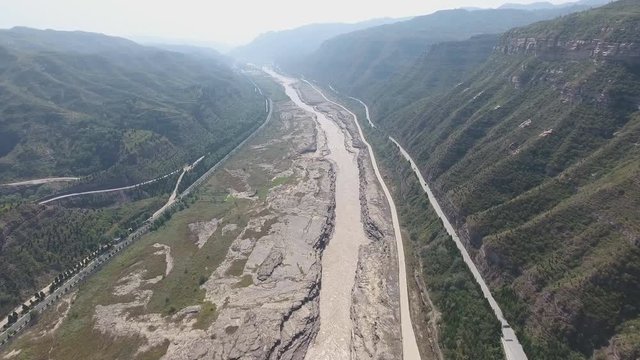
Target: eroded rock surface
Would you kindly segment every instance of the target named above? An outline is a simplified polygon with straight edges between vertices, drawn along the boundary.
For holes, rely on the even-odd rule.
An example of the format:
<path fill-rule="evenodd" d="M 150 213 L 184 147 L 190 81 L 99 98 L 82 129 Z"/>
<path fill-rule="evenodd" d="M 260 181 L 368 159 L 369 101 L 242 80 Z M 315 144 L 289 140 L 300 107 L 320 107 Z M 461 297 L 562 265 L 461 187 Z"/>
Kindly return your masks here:
<path fill-rule="evenodd" d="M 281 115 L 276 124 L 286 136 L 267 140 L 248 149 L 256 154 L 252 158 L 267 173 L 272 185 L 264 198 L 252 187 L 248 172 L 238 165 L 229 165 L 223 170 L 236 185 L 228 190 L 230 201 L 249 200 L 251 204 L 246 225 L 215 219 L 190 223 L 188 228 L 199 249 L 223 236 L 234 236 L 223 260 L 200 285 L 205 294 L 203 304 L 215 304 L 215 319 L 205 328 L 198 324 L 198 317 L 206 305 L 191 306 L 179 309 L 171 316 L 139 310 L 149 306 L 154 291 L 147 287 L 165 279 L 148 276 L 145 268 L 123 276 L 113 289 L 114 295 L 124 298 L 126 302 L 96 306 L 94 317 L 96 330 L 114 337 L 142 338 L 143 342 L 134 356 L 168 344 L 165 359 L 304 359 L 310 342 L 318 331 L 319 293 L 322 251 L 333 230 L 335 201 L 334 192 L 335 173 L 332 164 L 324 158 L 323 152 L 309 153 L 309 149 L 318 149 L 316 128 L 310 115 L 288 102 L 278 104 Z M 166 276 L 172 271 L 172 248 L 156 242 L 154 255 L 166 257 Z M 278 146 L 279 157 L 287 159 L 288 168 L 262 161 L 261 154 L 269 155 Z"/>
<path fill-rule="evenodd" d="M 360 223 L 368 240 L 360 246 L 351 299 L 350 315 L 352 324 L 350 344 L 350 357 L 354 359 L 402 359 L 402 343 L 400 325 L 397 261 L 397 252 L 389 205 L 375 175 L 368 153 L 360 139 L 353 117 L 343 109 L 326 101 L 308 85 L 298 85 L 306 103 L 312 104 L 340 127 L 345 136 L 345 148 L 356 154 L 359 179 L 359 187 Z"/>

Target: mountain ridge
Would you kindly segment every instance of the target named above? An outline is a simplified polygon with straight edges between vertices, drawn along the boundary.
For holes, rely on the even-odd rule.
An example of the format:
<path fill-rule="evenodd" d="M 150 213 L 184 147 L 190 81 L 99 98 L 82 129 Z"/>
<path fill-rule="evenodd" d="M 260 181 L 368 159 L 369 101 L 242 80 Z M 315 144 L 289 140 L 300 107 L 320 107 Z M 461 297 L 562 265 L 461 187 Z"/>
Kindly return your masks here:
<path fill-rule="evenodd" d="M 374 81 L 380 83 L 385 82 L 402 73 L 423 55 L 429 51 L 430 46 L 443 42 L 464 40 L 476 35 L 497 34 L 504 32 L 514 27 L 525 25 L 586 9 L 586 6 L 572 6 L 566 8 L 538 10 L 490 9 L 471 11 L 460 9 L 438 11 L 429 15 L 419 16 L 407 21 L 384 25 L 340 35 L 325 41 L 319 49 L 309 56 L 284 60 L 278 64 L 285 70 L 303 75 L 308 78 L 331 84 L 339 91 L 366 98 L 368 88 Z M 459 27 L 462 22 L 465 26 Z"/>
<path fill-rule="evenodd" d="M 640 32 L 640 8 L 635 1 L 623 0 L 597 9 L 578 13 L 512 30 L 503 35 L 486 61 L 472 68 L 460 84 L 420 89 L 424 94 L 412 103 L 375 119 L 376 124 L 390 132 L 412 154 L 445 210 L 467 242 L 467 246 L 531 358 L 557 359 L 610 358 L 634 359 L 640 352 L 634 327 L 640 320 L 640 311 L 635 300 L 640 296 L 640 229 L 634 221 L 640 214 L 639 151 L 637 139 L 640 129 L 640 86 L 639 59 L 635 40 Z M 430 62 L 439 66 L 433 72 L 455 71 L 436 62 Z M 372 113 L 382 114 L 375 103 Z M 407 79 L 407 91 L 413 91 Z"/>
<path fill-rule="evenodd" d="M 354 23 L 319 23 L 306 25 L 291 29 L 278 31 L 271 31 L 260 35 L 248 44 L 234 48 L 229 53 L 229 55 L 245 61 L 261 64 L 269 64 L 291 56 L 298 56 L 308 54 L 314 51 L 326 40 L 332 37 L 366 28 L 394 22 L 403 20 L 402 19 L 380 18 Z"/>

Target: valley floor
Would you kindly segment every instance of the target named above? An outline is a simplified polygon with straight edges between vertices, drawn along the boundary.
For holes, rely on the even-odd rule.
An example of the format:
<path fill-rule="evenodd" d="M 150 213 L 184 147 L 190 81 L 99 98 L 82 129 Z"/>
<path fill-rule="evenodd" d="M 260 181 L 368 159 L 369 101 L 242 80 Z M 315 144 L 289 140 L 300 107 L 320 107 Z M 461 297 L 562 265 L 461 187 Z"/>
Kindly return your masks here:
<path fill-rule="evenodd" d="M 59 312 L 48 311 L 20 337 L 1 350 L 0 358 L 33 359 L 47 358 L 82 359 L 136 358 L 141 359 L 217 359 L 240 358 L 283 359 L 321 358 L 328 337 L 336 340 L 335 352 L 323 354 L 326 358 L 339 357 L 398 359 L 402 357 L 397 251 L 389 206 L 374 173 L 372 164 L 357 135 L 353 119 L 347 111 L 323 100 L 311 87 L 296 82 L 295 88 L 300 97 L 326 115 L 324 120 L 316 118 L 283 96 L 274 105 L 274 119 L 220 168 L 196 192 L 186 199 L 189 207 L 177 213 L 161 227 L 141 238 L 63 301 Z M 338 310 L 337 316 L 326 319 L 327 308 Z M 335 319 L 340 326 L 326 331 Z M 339 299 L 331 299 L 331 290 Z"/>

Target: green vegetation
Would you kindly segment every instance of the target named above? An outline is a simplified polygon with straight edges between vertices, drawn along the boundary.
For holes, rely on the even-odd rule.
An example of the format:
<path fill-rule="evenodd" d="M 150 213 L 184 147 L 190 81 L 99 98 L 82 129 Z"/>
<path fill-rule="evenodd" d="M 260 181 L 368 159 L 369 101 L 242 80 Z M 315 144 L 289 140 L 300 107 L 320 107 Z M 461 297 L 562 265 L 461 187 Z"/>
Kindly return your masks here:
<path fill-rule="evenodd" d="M 20 206 L 2 218 L 4 230 L 2 252 L 0 252 L 0 313 L 6 314 L 22 300 L 52 281 L 54 277 L 114 238 L 128 233 L 127 229 L 135 225 L 139 218 L 144 218 L 162 204 L 163 199 L 151 198 L 130 203 L 121 207 L 96 210 L 77 208 L 49 207 L 26 204 Z"/>
<path fill-rule="evenodd" d="M 28 336 L 16 340 L 16 345 L 28 349 L 27 357 L 34 358 L 47 353 L 55 342 L 52 356 L 77 359 L 93 357 L 96 348 L 102 349 L 99 358 L 130 357 L 142 343 L 142 339 L 134 337 L 122 337 L 115 343 L 93 328 L 95 306 L 130 302 L 136 298 L 131 294 L 119 296 L 113 294 L 113 288 L 121 278 L 145 270 L 143 279 L 148 280 L 162 275 L 161 282 L 141 285 L 142 290 L 153 290 L 153 296 L 145 308 L 140 307 L 131 309 L 132 316 L 144 313 L 158 313 L 169 316 L 188 306 L 201 305 L 201 311 L 197 314 L 196 328 L 207 328 L 217 316 L 217 306 L 204 300 L 204 291 L 200 287 L 200 279 L 204 273 L 208 279 L 209 275 L 224 259 L 230 244 L 246 224 L 246 211 L 250 201 L 225 202 L 226 192 L 217 190 L 227 186 L 223 179 L 214 176 L 194 195 L 186 202 L 190 205 L 183 210 L 175 213 L 158 229 L 144 236 L 103 267 L 100 272 L 90 278 L 81 286 L 68 318 L 51 339 L 44 343 L 36 342 Z M 238 224 L 239 229 L 222 235 L 219 228 L 202 248 L 198 249 L 188 224 L 200 221 L 209 221 L 213 218 L 223 218 L 230 223 Z M 153 246 L 157 244 L 169 245 L 174 268 L 165 276 L 167 265 L 165 255 L 154 255 L 160 248 Z M 157 354 L 161 354 L 163 349 L 157 349 Z"/>
<path fill-rule="evenodd" d="M 279 177 L 274 179 L 268 183 L 262 186 L 257 192 L 259 199 L 264 200 L 265 200 L 271 188 L 281 185 L 290 183 L 295 179 L 291 177 Z"/>
<path fill-rule="evenodd" d="M 174 260 L 174 270 L 157 286 L 153 287 L 154 293 L 145 311 L 169 314 L 188 306 L 199 304 L 204 296 L 204 291 L 200 288 L 202 275 L 210 276 L 205 269 L 215 269 L 224 259 L 228 249 L 238 232 L 229 232 L 223 235 L 218 231 L 202 249 L 198 249 L 187 224 L 199 221 L 209 221 L 213 218 L 222 218 L 243 228 L 248 220 L 244 212 L 248 201 L 239 201 L 234 204 L 224 201 L 226 193 L 213 192 L 215 180 L 209 185 L 207 193 L 199 193 L 199 199 L 186 210 L 175 214 L 167 223 L 144 239 L 147 244 L 165 244 L 171 247 L 171 253 Z M 150 277 L 164 274 L 165 269 L 164 256 L 157 256 L 154 267 L 147 267 Z M 139 254 L 137 258 L 142 259 L 154 258 L 151 254 L 157 249 L 149 247 L 146 255 Z"/>
<path fill-rule="evenodd" d="M 429 52 L 431 46 L 442 42 L 464 40 L 479 34 L 498 34 L 517 26 L 522 26 L 584 9 L 584 5 L 564 8 L 528 11 L 511 9 L 499 9 L 471 11 L 460 9 L 439 11 L 433 14 L 416 17 L 410 20 L 375 27 L 338 36 L 324 42 L 319 49 L 302 60 L 296 59 L 279 62 L 286 70 L 303 74 L 307 77 L 331 85 L 343 93 L 361 97 L 371 102 L 378 100 L 375 95 L 385 93 L 389 82 L 411 70 L 419 59 Z M 422 75 L 415 72 L 409 72 L 417 78 L 410 78 L 418 83 Z"/>
<path fill-rule="evenodd" d="M 373 121 L 403 144 L 418 163 L 453 223 L 458 227 L 508 319 L 515 328 L 530 359 L 570 359 L 601 358 L 609 350 L 628 360 L 640 351 L 635 325 L 640 317 L 640 252 L 639 246 L 640 172 L 640 111 L 640 77 L 637 50 L 623 50 L 593 59 L 590 52 L 574 49 L 564 41 L 584 40 L 612 43 L 638 39 L 640 12 L 636 1 L 622 0 L 598 9 L 510 31 L 498 43 L 497 50 L 479 66 L 470 61 L 456 65 L 444 60 L 473 56 L 473 48 L 452 43 L 435 46 L 422 63 L 434 66 L 428 70 L 419 63 L 405 71 L 388 95 L 381 95 L 372 105 Z M 410 179 L 396 186 L 412 208 L 401 212 L 411 238 L 437 242 L 439 236 L 424 204 L 411 197 Z M 443 311 L 442 343 L 445 347 L 460 314 L 446 313 L 447 307 L 439 300 L 437 272 L 426 272 L 425 281 L 437 306 Z M 437 254 L 447 255 L 446 249 L 435 245 L 413 248 L 427 266 L 445 269 Z M 540 47 L 535 50 L 513 47 L 522 38 L 536 38 Z M 392 150 L 376 146 L 387 158 Z M 559 45 L 548 44 L 547 39 L 560 39 Z M 394 176 L 408 176 L 396 168 Z M 451 274 L 442 283 L 457 279 Z M 409 217 L 413 212 L 428 215 Z M 459 81 L 454 72 L 463 72 Z M 419 85 L 411 79 L 423 79 Z"/>
<path fill-rule="evenodd" d="M 391 186 L 405 237 L 405 249 L 408 259 L 408 274 L 414 273 L 412 268 L 418 268 L 437 311 L 441 313 L 438 329 L 441 350 L 447 359 L 497 359 L 503 356 L 500 340 L 500 326 L 482 293 L 462 259 L 461 255 L 436 214 L 409 165 L 382 132 L 369 129 L 367 137 L 376 152 L 379 164 L 385 174 L 385 181 Z M 425 318 L 415 322 L 428 322 L 428 314 L 424 313 Z"/>
<path fill-rule="evenodd" d="M 134 356 L 146 339 L 128 334 L 117 338 L 95 329 L 97 307 L 122 304 L 129 315 L 112 314 L 122 321 L 142 321 L 141 315 L 158 314 L 166 326 L 180 326 L 184 316 L 193 316 L 196 329 L 207 329 L 215 321 L 226 302 L 213 303 L 205 299 L 205 285 L 225 259 L 230 245 L 245 229 L 251 216 L 265 216 L 264 202 L 244 199 L 228 200 L 229 189 L 243 190 L 246 185 L 256 188 L 272 184 L 272 174 L 259 166 L 247 166 L 258 161 L 276 165 L 283 170 L 288 168 L 291 160 L 281 151 L 272 150 L 257 152 L 248 150 L 255 141 L 268 142 L 270 138 L 280 136 L 281 127 L 268 125 L 243 150 L 236 153 L 191 195 L 182 200 L 170 216 L 158 223 L 157 228 L 136 241 L 80 286 L 70 312 L 57 331 L 43 338 L 39 335 L 41 330 L 49 327 L 58 319 L 46 317 L 9 346 L 7 351 L 13 348 L 23 349 L 21 356 L 28 358 L 52 357 L 70 359 L 156 358 L 165 354 L 168 343 L 141 354 Z M 201 248 L 197 231 L 188 225 L 200 222 L 210 222 L 217 218 L 217 228 Z M 241 276 L 246 260 L 233 262 L 230 271 L 238 276 L 236 286 L 249 286 L 252 282 L 251 275 Z M 262 228 L 244 232 L 246 236 L 262 236 L 273 224 L 267 221 Z M 147 297 L 143 294 L 149 294 L 149 302 L 144 306 L 130 303 Z M 199 305 L 199 312 L 182 315 L 185 308 L 195 309 Z M 129 291 L 122 291 L 122 285 L 131 286 Z M 155 331 L 156 325 L 152 324 L 146 330 Z"/>
<path fill-rule="evenodd" d="M 60 194 L 129 185 L 168 174 L 205 155 L 204 159 L 183 178 L 180 190 L 185 189 L 265 121 L 264 97 L 257 93 L 248 79 L 228 66 L 220 55 L 196 56 L 139 45 L 128 40 L 90 33 L 47 31 L 22 28 L 0 31 L 0 182 L 55 176 L 81 176 L 82 180 L 72 183 L 0 188 L 0 314 L 4 315 L 24 298 L 44 286 L 61 272 L 85 257 L 100 246 L 141 226 L 164 202 L 174 187 L 179 174 L 126 192 L 101 194 L 66 199 L 44 206 L 34 205 L 37 200 Z M 154 224 L 155 228 L 167 222 L 170 217 L 169 213 Z M 183 286 L 194 286 L 191 278 Z"/>
<path fill-rule="evenodd" d="M 218 315 L 216 305 L 209 302 L 205 301 L 202 305 L 200 312 L 199 312 L 196 324 L 195 323 L 194 328 L 199 329 L 207 329 L 216 319 Z"/>
<path fill-rule="evenodd" d="M 90 175 L 87 187 L 128 184 L 162 175 L 179 168 L 184 164 L 234 143 L 264 119 L 264 98 L 256 93 L 247 78 L 235 73 L 220 60 L 177 53 L 138 45 L 127 40 L 89 33 L 44 31 L 21 28 L 0 31 L 2 65 L 0 69 L 1 85 L 0 109 L 4 115 L 0 126 L 0 139 L 3 146 L 0 152 L 0 180 L 7 180 L 65 175 L 80 176 Z"/>

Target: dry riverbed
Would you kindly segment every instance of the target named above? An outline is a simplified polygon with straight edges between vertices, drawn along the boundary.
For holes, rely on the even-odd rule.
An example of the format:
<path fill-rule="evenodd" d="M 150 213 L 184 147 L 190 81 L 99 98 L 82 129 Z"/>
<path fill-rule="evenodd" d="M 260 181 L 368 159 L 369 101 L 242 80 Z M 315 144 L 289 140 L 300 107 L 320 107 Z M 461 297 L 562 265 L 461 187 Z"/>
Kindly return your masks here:
<path fill-rule="evenodd" d="M 63 311 L 42 317 L 38 323 L 0 352 L 0 358 L 7 356 L 18 359 L 114 359 L 303 359 L 342 358 L 369 359 L 398 359 L 402 358 L 396 249 L 388 205 L 374 174 L 367 152 L 363 151 L 352 117 L 342 109 L 320 98 L 314 90 L 303 83 L 297 82 L 289 88 L 327 117 L 320 119 L 288 99 L 275 102 L 274 118 L 262 131 L 227 162 L 197 191 L 188 208 L 177 213 L 160 229 L 145 236 L 82 285 Z M 43 329 L 47 331 L 46 341 L 42 340 Z"/>
<path fill-rule="evenodd" d="M 320 128 L 329 135 L 327 146 L 331 153 L 329 157 L 337 167 L 336 197 L 336 230 L 323 256 L 323 268 L 320 304 L 320 331 L 307 355 L 307 359 L 332 359 L 343 358 L 368 359 L 402 359 L 402 342 L 400 324 L 397 263 L 394 233 L 389 206 L 374 173 L 369 154 L 361 141 L 353 117 L 345 109 L 327 101 L 314 89 L 304 82 L 296 82 L 294 86 L 304 102 L 301 106 L 315 112 Z M 311 109 L 303 104 L 312 105 Z"/>

